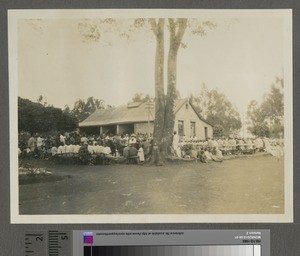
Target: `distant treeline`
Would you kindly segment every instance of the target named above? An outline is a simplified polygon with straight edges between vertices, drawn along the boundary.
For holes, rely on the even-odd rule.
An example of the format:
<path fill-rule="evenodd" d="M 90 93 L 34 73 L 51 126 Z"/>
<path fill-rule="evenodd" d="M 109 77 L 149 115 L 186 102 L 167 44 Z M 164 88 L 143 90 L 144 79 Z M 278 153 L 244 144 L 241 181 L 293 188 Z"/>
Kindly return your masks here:
<path fill-rule="evenodd" d="M 62 109 L 51 106 L 45 106 L 40 103 L 36 103 L 29 100 L 18 97 L 18 127 L 19 131 L 24 131 L 32 133 L 40 132 L 42 133 L 61 130 L 62 131 L 70 131 L 74 130 L 77 126 L 77 119 L 71 115 L 63 111 Z"/>

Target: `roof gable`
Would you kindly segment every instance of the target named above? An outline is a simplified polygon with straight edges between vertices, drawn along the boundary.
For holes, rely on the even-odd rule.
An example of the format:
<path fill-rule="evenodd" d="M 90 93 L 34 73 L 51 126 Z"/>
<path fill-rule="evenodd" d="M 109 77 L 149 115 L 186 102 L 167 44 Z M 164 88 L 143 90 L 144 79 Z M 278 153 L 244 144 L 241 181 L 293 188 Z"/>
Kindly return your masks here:
<path fill-rule="evenodd" d="M 186 98 L 182 99 L 177 100 L 176 104 L 175 105 L 174 111 L 175 115 L 187 102 L 191 108 L 201 121 L 202 121 L 208 124 L 213 127 L 213 125 L 200 116 L 200 115 L 196 110 L 192 103 Z"/>

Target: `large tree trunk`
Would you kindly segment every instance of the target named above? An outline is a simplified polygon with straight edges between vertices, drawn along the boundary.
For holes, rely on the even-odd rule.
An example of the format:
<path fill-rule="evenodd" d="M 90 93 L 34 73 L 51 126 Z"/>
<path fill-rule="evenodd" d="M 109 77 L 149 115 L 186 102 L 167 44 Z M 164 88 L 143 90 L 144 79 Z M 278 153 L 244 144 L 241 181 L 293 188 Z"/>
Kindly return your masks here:
<path fill-rule="evenodd" d="M 176 97 L 176 85 L 177 55 L 178 49 L 175 48 L 170 46 L 170 47 L 168 55 L 168 65 L 167 69 L 168 73 L 167 77 L 168 81 L 167 94 L 166 98 L 165 115 L 164 131 L 163 136 L 162 155 L 163 160 L 168 153 L 168 149 L 171 145 L 171 141 L 174 128 L 175 120 L 174 105 Z"/>
<path fill-rule="evenodd" d="M 167 76 L 168 80 L 167 93 L 165 111 L 165 118 L 163 138 L 163 144 L 162 157 L 164 158 L 168 152 L 168 148 L 172 142 L 172 136 L 174 128 L 175 120 L 174 105 L 176 97 L 176 92 L 177 70 L 177 57 L 179 48 L 187 25 L 187 19 L 178 19 L 178 24 L 179 25 L 175 25 L 174 19 L 169 19 L 170 35 L 170 43 L 168 55 L 168 64 L 167 68 L 168 74 Z M 177 26 L 178 26 L 177 33 L 176 30 Z"/>
<path fill-rule="evenodd" d="M 162 164 L 162 160 L 160 152 L 162 147 L 162 140 L 164 127 L 165 109 L 164 83 L 164 25 L 165 19 L 159 19 L 157 23 L 154 19 L 150 19 L 150 23 L 153 31 L 156 37 L 156 44 L 155 67 L 155 118 L 154 122 L 153 143 L 153 153 L 151 158 L 151 162 L 159 165 Z"/>

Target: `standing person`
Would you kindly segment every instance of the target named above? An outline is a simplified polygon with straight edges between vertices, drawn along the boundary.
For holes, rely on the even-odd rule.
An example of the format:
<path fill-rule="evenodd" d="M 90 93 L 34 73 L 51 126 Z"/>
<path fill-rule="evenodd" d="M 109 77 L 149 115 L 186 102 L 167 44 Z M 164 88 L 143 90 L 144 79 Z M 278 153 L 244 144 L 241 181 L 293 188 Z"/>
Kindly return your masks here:
<path fill-rule="evenodd" d="M 128 146 L 129 140 L 129 136 L 130 135 L 126 134 L 123 139 L 125 147 L 126 146 Z"/>
<path fill-rule="evenodd" d="M 89 142 L 88 141 L 88 140 L 86 136 L 84 135 L 86 134 L 83 134 L 80 140 L 82 145 Z"/>
<path fill-rule="evenodd" d="M 37 140 L 36 142 L 37 148 L 40 152 L 41 150 L 41 148 L 43 144 L 43 139 L 39 134 L 36 135 L 37 137 L 36 141 Z"/>
<path fill-rule="evenodd" d="M 34 152 L 36 145 L 36 140 L 32 134 L 28 141 L 28 147 L 30 151 L 30 152 Z"/>
<path fill-rule="evenodd" d="M 80 147 L 79 151 L 78 155 L 79 153 L 79 158 L 82 164 L 89 164 L 90 162 L 90 154 L 87 148 L 88 146 L 88 144 L 86 143 L 82 143 L 84 144 Z"/>
<path fill-rule="evenodd" d="M 142 143 L 143 148 L 144 152 L 144 155 L 147 160 L 150 156 L 151 150 L 151 145 L 149 141 L 146 140 L 148 139 L 144 139 Z"/>
<path fill-rule="evenodd" d="M 110 148 L 112 156 L 116 156 L 116 149 L 117 151 L 116 146 L 116 142 L 115 138 L 110 138 L 107 140 L 107 144 Z"/>
<path fill-rule="evenodd" d="M 153 159 L 152 161 L 157 165 L 162 165 L 160 164 L 159 153 L 159 148 L 155 142 L 153 145 L 152 151 L 152 155 Z"/>
<path fill-rule="evenodd" d="M 174 131 L 173 136 L 173 140 L 172 144 L 174 151 L 175 155 L 179 157 L 177 154 L 177 149 L 179 145 L 179 137 L 176 131 Z"/>
<path fill-rule="evenodd" d="M 139 161 L 140 163 L 144 163 L 145 160 L 144 151 L 142 144 L 139 145 L 138 153 Z"/>
<path fill-rule="evenodd" d="M 44 139 L 37 133 L 36 136 L 36 143 L 37 153 L 38 157 L 42 157 L 43 149 L 43 143 Z"/>
<path fill-rule="evenodd" d="M 136 140 L 136 136 L 133 132 L 133 134 L 131 134 L 128 144 L 132 146 L 136 147 L 137 139 Z"/>
<path fill-rule="evenodd" d="M 72 133 L 69 139 L 70 145 L 74 145 L 75 143 L 75 139 L 73 134 Z"/>
<path fill-rule="evenodd" d="M 65 145 L 65 137 L 62 132 L 59 137 L 60 139 L 60 143 L 64 143 L 62 144 Z"/>

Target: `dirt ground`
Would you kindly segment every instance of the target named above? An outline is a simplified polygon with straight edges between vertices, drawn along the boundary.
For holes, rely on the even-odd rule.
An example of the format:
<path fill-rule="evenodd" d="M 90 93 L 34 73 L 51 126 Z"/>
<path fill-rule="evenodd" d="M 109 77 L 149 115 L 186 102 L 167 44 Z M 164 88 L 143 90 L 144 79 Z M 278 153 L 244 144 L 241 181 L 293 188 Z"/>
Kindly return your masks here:
<path fill-rule="evenodd" d="M 193 162 L 186 162 L 168 163 L 162 167 L 119 164 L 104 166 L 99 165 L 91 166 L 56 164 L 52 162 L 42 161 L 35 162 L 34 165 L 46 168 L 54 174 L 48 177 L 32 177 L 20 178 L 19 194 L 20 214 L 270 214 L 284 213 L 284 174 L 283 159 L 277 162 L 276 158 L 268 155 L 260 155 L 258 156 L 248 156 L 224 161 L 220 163 L 214 162 L 205 164 Z"/>

